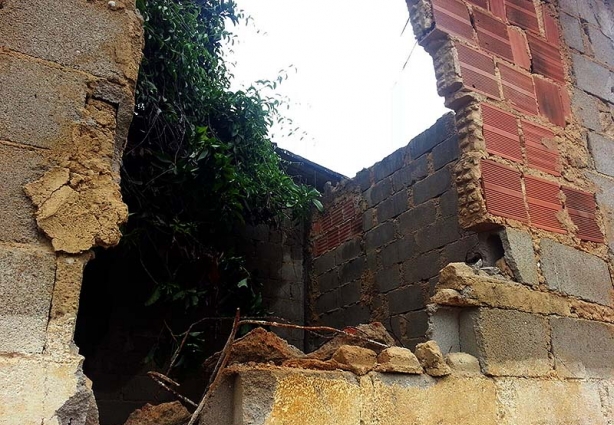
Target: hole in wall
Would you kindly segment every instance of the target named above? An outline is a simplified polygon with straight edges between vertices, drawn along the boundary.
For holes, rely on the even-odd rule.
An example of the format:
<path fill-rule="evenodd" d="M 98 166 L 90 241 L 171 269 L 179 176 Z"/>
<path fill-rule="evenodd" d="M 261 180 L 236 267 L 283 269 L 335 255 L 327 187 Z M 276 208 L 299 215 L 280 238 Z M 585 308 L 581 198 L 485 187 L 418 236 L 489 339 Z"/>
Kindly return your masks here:
<path fill-rule="evenodd" d="M 309 40 L 308 49 L 323 49 L 332 42 L 342 40 L 344 44 L 334 44 L 333 50 L 346 73 L 334 78 L 332 71 L 339 66 L 316 57 L 315 68 L 317 72 L 325 71 L 324 78 L 314 78 L 322 90 L 336 93 L 334 100 L 310 104 L 305 123 L 300 123 L 307 131 L 309 123 L 326 118 L 331 123 L 321 131 L 319 140 L 309 142 L 324 148 L 322 160 L 307 153 L 303 155 L 317 163 L 334 160 L 330 168 L 343 172 L 340 167 L 348 163 L 348 153 L 361 153 L 365 162 L 344 173 L 351 175 L 360 168 L 371 165 L 397 148 L 406 145 L 412 137 L 423 131 L 447 111 L 437 93 L 432 61 L 420 46 L 415 45 L 409 24 L 402 39 L 406 44 L 394 61 L 396 65 L 388 71 L 393 77 L 385 84 L 369 86 L 371 80 L 378 81 L 383 78 L 375 72 L 385 65 L 372 58 L 365 64 L 365 44 L 351 37 L 357 32 L 365 32 L 356 19 L 344 31 L 336 17 L 330 21 L 336 25 L 335 31 L 321 29 L 327 40 L 322 46 Z M 157 403 L 174 399 L 152 381 L 146 374 L 150 370 L 165 371 L 163 366 L 156 364 L 151 351 L 161 339 L 169 336 L 164 332 L 165 320 L 182 313 L 144 305 L 152 292 L 150 277 L 134 264 L 138 264 L 139 258 L 126 256 L 124 250 L 100 250 L 85 270 L 75 340 L 85 358 L 84 372 L 92 381 L 99 408 L 101 425 L 122 425 L 131 412 L 147 403 Z M 182 381 L 182 393 L 198 401 L 203 375 L 199 372 L 190 380 Z M 370 20 L 375 19 L 371 6 L 356 6 L 354 2 L 342 1 L 348 10 L 359 11 Z M 380 46 L 399 43 L 399 35 L 405 22 L 392 33 L 390 41 L 379 37 L 376 41 Z M 299 14 L 293 18 L 287 15 L 283 20 L 293 26 L 306 20 Z M 214 338 L 208 349 L 214 351 L 224 342 Z M 361 59 L 358 63 L 348 61 L 350 52 Z M 384 113 L 375 101 L 388 104 Z M 399 1 L 400 8 L 406 18 L 406 5 Z M 248 11 L 258 20 L 258 8 Z M 412 123 L 411 129 L 397 127 L 404 123 Z M 376 19 L 386 21 L 388 14 L 382 13 Z M 335 107 L 332 113 L 323 106 L 328 103 Z M 384 56 L 398 54 L 383 48 Z M 286 35 L 301 28 L 285 28 Z M 276 75 L 262 75 L 251 78 L 274 78 Z M 280 55 L 288 54 L 287 49 L 277 49 Z M 338 34 L 337 40 L 331 40 L 330 33 Z M 171 353 L 158 353 L 167 360 Z M 299 146 L 290 144 L 287 148 L 293 151 Z M 258 24 L 266 29 L 267 19 Z M 345 91 L 336 91 L 337 86 L 345 86 Z M 366 115 L 357 115 L 352 111 L 364 111 Z M 360 74 L 366 67 L 371 75 Z M 368 122 L 370 125 L 355 125 L 356 122 Z M 368 37 L 373 38 L 376 31 L 369 31 Z M 350 122 L 341 122 L 343 117 L 350 117 Z M 368 152 L 368 147 L 384 148 Z M 292 58 L 281 58 L 291 64 Z M 348 141 L 350 145 L 340 144 L 342 140 Z M 295 4 L 283 7 L 297 8 Z M 226 336 L 225 329 L 218 333 Z M 282 12 L 276 10 L 277 19 Z M 186 328 L 191 322 L 186 320 Z"/>

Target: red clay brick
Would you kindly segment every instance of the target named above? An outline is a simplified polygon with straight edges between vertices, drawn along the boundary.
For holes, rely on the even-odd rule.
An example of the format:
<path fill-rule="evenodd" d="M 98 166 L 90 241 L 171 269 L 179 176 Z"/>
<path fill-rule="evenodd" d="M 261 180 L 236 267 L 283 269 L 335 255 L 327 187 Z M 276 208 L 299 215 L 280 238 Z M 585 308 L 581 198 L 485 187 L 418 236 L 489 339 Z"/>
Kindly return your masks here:
<path fill-rule="evenodd" d="M 546 76 L 560 82 L 565 82 L 565 74 L 561 57 L 561 53 L 558 47 L 545 41 L 545 40 L 530 33 L 527 33 L 527 37 L 532 59 L 533 72 Z"/>
<path fill-rule="evenodd" d="M 523 137 L 528 165 L 532 168 L 538 169 L 556 176 L 560 176 L 561 165 L 559 152 L 558 151 L 554 134 L 549 130 L 521 120 L 523 132 Z"/>
<path fill-rule="evenodd" d="M 516 117 L 490 105 L 482 103 L 481 107 L 483 122 L 483 132 L 487 150 L 489 152 L 517 162 L 522 162 L 522 152 Z"/>
<path fill-rule="evenodd" d="M 596 220 L 596 202 L 592 193 L 566 187 L 561 187 L 566 199 L 565 204 L 572 221 L 578 228 L 577 235 L 580 239 L 597 242 L 603 242 L 604 238 Z"/>
<path fill-rule="evenodd" d="M 534 79 L 535 88 L 540 114 L 548 119 L 552 123 L 562 127 L 565 127 L 565 110 L 561 96 L 561 88 L 559 85 L 535 76 Z"/>
<path fill-rule="evenodd" d="M 560 47 L 560 37 L 559 28 L 555 18 L 551 14 L 546 5 L 542 5 L 542 9 L 546 38 L 547 41 L 556 46 Z"/>
<path fill-rule="evenodd" d="M 557 214 L 563 209 L 559 198 L 560 192 L 559 184 L 533 177 L 525 176 L 525 185 L 527 200 L 529 207 L 529 214 L 532 226 L 558 233 L 567 233 L 557 218 Z"/>
<path fill-rule="evenodd" d="M 560 93 L 562 105 L 563 110 L 565 118 L 566 118 L 570 119 L 572 115 L 571 103 L 568 90 L 564 85 L 560 89 Z"/>
<path fill-rule="evenodd" d="M 514 60 L 506 24 L 487 13 L 478 10 L 474 10 L 475 25 L 480 46 L 496 55 L 508 60 L 512 61 Z"/>
<path fill-rule="evenodd" d="M 505 0 L 506 13 L 509 22 L 522 28 L 539 33 L 539 26 L 535 6 L 532 0 Z"/>
<path fill-rule="evenodd" d="M 437 28 L 442 31 L 470 41 L 474 41 L 474 35 L 467 7 L 462 2 L 454 0 L 432 0 L 433 8 L 433 12 Z"/>
<path fill-rule="evenodd" d="M 504 0 L 490 0 L 490 9 L 491 13 L 504 21 L 506 21 L 507 20 L 505 11 Z"/>
<path fill-rule="evenodd" d="M 467 2 L 477 6 L 481 7 L 485 9 L 488 9 L 488 0 L 467 0 Z"/>
<path fill-rule="evenodd" d="M 503 97 L 508 100 L 518 109 L 532 115 L 538 115 L 538 110 L 533 80 L 530 74 L 526 74 L 506 65 L 499 63 L 499 68 L 503 91 Z"/>
<path fill-rule="evenodd" d="M 525 35 L 523 30 L 513 27 L 508 27 L 508 32 L 515 64 L 529 71 L 531 67 L 531 60 L 529 54 L 529 50 Z"/>
<path fill-rule="evenodd" d="M 475 90 L 493 98 L 500 99 L 499 87 L 495 69 L 494 61 L 492 57 L 486 54 L 463 45 L 457 44 L 456 47 L 458 54 L 464 86 L 471 90 Z"/>
<path fill-rule="evenodd" d="M 509 167 L 487 160 L 481 160 L 482 182 L 486 204 L 487 211 L 494 215 L 518 220 L 524 222 L 528 221 L 527 213 L 523 198 L 521 184 L 521 173 Z"/>

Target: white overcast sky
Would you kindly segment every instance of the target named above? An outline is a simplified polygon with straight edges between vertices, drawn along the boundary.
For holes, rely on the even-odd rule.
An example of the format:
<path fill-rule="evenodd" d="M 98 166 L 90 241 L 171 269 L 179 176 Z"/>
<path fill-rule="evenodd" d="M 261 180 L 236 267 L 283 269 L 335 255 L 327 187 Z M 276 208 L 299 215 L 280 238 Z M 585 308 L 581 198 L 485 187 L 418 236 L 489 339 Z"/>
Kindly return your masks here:
<path fill-rule="evenodd" d="M 232 28 L 239 41 L 228 58 L 234 63 L 235 89 L 261 79 L 275 79 L 281 70 L 293 65 L 297 69 L 278 88 L 279 93 L 290 99 L 290 109 L 286 114 L 308 135 L 300 141 L 300 134 L 282 138 L 279 129 L 273 129 L 273 141 L 280 146 L 306 158 L 350 177 L 363 168 L 368 167 L 408 142 L 413 137 L 429 127 L 446 112 L 442 99 L 437 95 L 432 60 L 418 45 L 402 72 L 403 67 L 415 42 L 410 24 L 401 36 L 408 17 L 405 0 L 237 0 L 238 6 L 254 19 L 251 25 Z"/>

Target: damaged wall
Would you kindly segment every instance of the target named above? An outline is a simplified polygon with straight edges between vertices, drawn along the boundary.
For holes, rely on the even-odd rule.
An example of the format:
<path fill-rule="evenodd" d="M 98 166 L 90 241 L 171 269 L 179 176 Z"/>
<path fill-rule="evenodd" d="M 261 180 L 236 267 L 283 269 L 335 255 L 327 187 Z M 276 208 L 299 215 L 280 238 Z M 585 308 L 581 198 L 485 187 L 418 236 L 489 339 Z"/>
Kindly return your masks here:
<path fill-rule="evenodd" d="M 426 307 L 440 269 L 450 262 L 465 261 L 468 253 L 477 249 L 478 239 L 474 232 L 464 232 L 458 225 L 456 188 L 453 177 L 453 168 L 459 153 L 458 143 L 453 114 L 447 114 L 434 125 L 411 141 L 407 147 L 398 150 L 370 168 L 363 170 L 353 179 L 342 182 L 324 196 L 325 212 L 314 217 L 310 235 L 313 261 L 309 289 L 310 323 L 339 327 L 379 320 L 405 345 L 411 347 L 426 339 L 428 323 Z"/>
<path fill-rule="evenodd" d="M 112 246 L 120 240 L 119 225 L 127 219 L 127 209 L 122 201 L 119 186 L 119 165 L 133 110 L 134 91 L 142 49 L 142 25 L 133 1 L 66 1 L 62 2 L 3 0 L 0 4 L 0 189 L 3 201 L 0 207 L 0 297 L 3 301 L 0 313 L 0 424 L 81 423 L 97 419 L 96 406 L 91 404 L 91 391 L 81 370 L 81 360 L 73 341 L 83 268 L 91 256 L 89 250 L 95 246 Z"/>

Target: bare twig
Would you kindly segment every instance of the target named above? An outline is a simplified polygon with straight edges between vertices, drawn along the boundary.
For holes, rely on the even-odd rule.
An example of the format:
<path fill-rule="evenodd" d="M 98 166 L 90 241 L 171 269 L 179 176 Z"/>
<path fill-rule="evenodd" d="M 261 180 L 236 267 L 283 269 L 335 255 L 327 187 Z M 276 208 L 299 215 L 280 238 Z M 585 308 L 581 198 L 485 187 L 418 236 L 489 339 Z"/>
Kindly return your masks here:
<path fill-rule="evenodd" d="M 351 338 L 361 339 L 380 347 L 384 348 L 388 348 L 388 345 L 348 331 L 324 326 L 307 326 L 284 323 L 273 322 L 262 320 L 241 320 L 238 325 L 245 325 L 247 324 L 252 325 L 267 326 L 285 328 L 296 329 L 319 332 L 329 332 L 347 336 Z M 363 332 L 356 328 L 351 328 L 354 332 L 361 333 Z"/>
<path fill-rule="evenodd" d="M 163 388 L 171 393 L 181 400 L 194 407 L 198 407 L 196 403 L 184 396 L 180 394 L 176 391 L 168 386 L 166 383 L 175 386 L 180 386 L 180 384 L 176 382 L 164 375 L 160 373 L 151 370 L 148 374 L 155 382 Z"/>
<path fill-rule="evenodd" d="M 232 348 L 232 344 L 234 340 L 239 327 L 240 319 L 240 310 L 237 308 L 232 330 L 224 347 L 213 374 L 210 379 L 209 385 L 205 393 L 195 411 L 190 419 L 188 425 L 194 425 L 200 416 L 211 393 L 213 393 L 221 381 L 221 371 L 224 369 L 228 362 Z"/>

